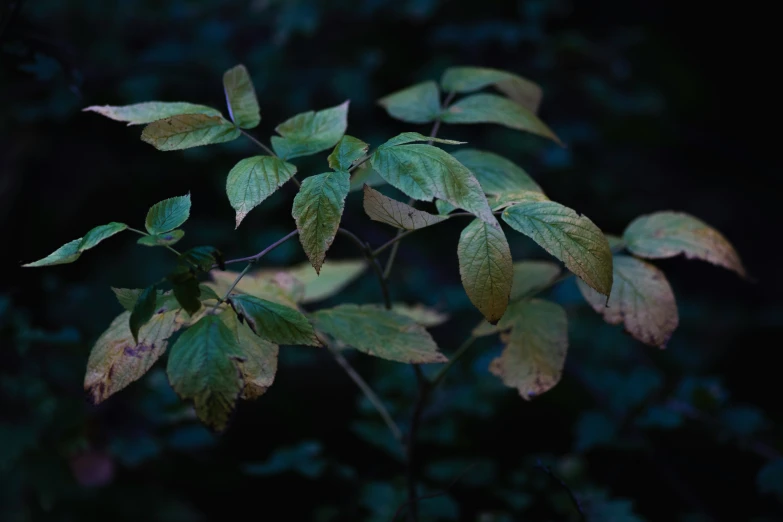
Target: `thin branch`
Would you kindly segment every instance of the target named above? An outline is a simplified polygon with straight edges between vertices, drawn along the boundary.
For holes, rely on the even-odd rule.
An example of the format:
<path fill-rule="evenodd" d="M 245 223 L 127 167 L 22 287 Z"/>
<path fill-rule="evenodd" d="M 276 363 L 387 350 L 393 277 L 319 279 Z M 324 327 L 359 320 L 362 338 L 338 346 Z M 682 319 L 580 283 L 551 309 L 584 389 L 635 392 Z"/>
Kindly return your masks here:
<path fill-rule="evenodd" d="M 277 157 L 274 151 L 273 151 L 263 143 L 247 132 L 243 129 L 239 129 L 241 133 L 249 139 L 255 144 L 270 155 L 270 156 Z"/>
<path fill-rule="evenodd" d="M 300 230 L 296 229 L 255 255 L 236 259 L 227 260 L 223 263 L 226 265 L 244 262 L 253 262 L 257 261 L 273 250 L 298 234 Z M 218 264 L 214 264 L 211 269 L 218 268 Z"/>
<path fill-rule="evenodd" d="M 382 292 L 384 303 L 386 309 L 392 309 L 391 300 L 389 290 L 386 279 L 384 277 L 379 263 L 375 257 L 374 253 L 367 243 L 366 243 L 353 233 L 343 228 L 339 228 L 337 233 L 340 233 L 351 239 L 360 249 L 376 275 Z"/>
<path fill-rule="evenodd" d="M 460 346 L 454 354 L 445 365 L 440 369 L 431 382 L 431 387 L 434 389 L 441 383 L 450 369 L 468 350 L 476 339 L 476 337 L 471 334 Z"/>
<path fill-rule="evenodd" d="M 399 241 L 404 238 L 416 231 L 417 230 L 406 230 L 408 231 L 403 231 L 385 243 L 381 246 L 377 248 L 372 252 L 373 256 L 377 256 L 391 246 L 395 245 Z M 390 254 L 389 262 L 391 262 L 393 254 Z"/>
<path fill-rule="evenodd" d="M 562 488 L 566 491 L 579 514 L 581 522 L 586 522 L 587 519 L 582 507 L 581 503 L 571 488 L 560 478 L 551 471 L 548 467 L 543 465 L 540 460 L 535 467 L 542 470 L 554 480 L 559 483 Z"/>
<path fill-rule="evenodd" d="M 213 306 L 213 310 L 217 310 L 220 305 L 227 300 L 230 296 L 232 291 L 234 290 L 241 280 L 248 272 L 254 264 L 254 262 L 249 262 L 243 270 L 243 271 L 239 273 L 230 287 L 221 299 L 220 297 Z"/>
<path fill-rule="evenodd" d="M 413 500 L 416 502 L 433 498 L 447 494 L 449 490 L 473 468 L 478 464 L 473 463 L 469 465 L 461 472 L 442 490 L 438 492 L 417 497 Z M 404 512 L 404 508 L 411 504 L 411 501 L 406 501 L 399 505 L 392 519 L 393 522 Z"/>

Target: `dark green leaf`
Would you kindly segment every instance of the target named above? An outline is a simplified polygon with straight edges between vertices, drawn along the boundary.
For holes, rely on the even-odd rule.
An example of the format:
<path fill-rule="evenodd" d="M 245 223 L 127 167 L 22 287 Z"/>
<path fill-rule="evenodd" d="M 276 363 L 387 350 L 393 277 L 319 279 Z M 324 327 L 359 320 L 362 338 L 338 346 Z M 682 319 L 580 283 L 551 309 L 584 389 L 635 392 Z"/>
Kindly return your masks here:
<path fill-rule="evenodd" d="M 171 117 L 151 123 L 144 128 L 141 137 L 142 141 L 150 144 L 159 150 L 165 151 L 178 150 L 204 145 L 221 143 L 234 140 L 240 136 L 240 131 L 231 123 L 219 116 L 209 116 L 201 114 L 185 114 Z"/>
<path fill-rule="evenodd" d="M 184 237 L 184 231 L 180 229 L 176 229 L 168 232 L 141 237 L 137 242 L 138 244 L 151 247 L 156 246 L 169 246 L 175 244 Z"/>
<path fill-rule="evenodd" d="M 447 218 L 418 210 L 404 203 L 392 199 L 365 185 L 364 190 L 364 209 L 368 216 L 373 220 L 388 224 L 397 228 L 408 230 L 415 230 L 439 223 Z"/>
<path fill-rule="evenodd" d="M 220 298 L 213 288 L 204 284 L 199 284 L 200 294 L 200 298 L 202 301 L 211 300 L 219 300 Z"/>
<path fill-rule="evenodd" d="M 365 155 L 369 149 L 369 145 L 361 140 L 348 135 L 344 135 L 335 147 L 333 151 L 328 157 L 328 165 L 334 170 L 348 170 L 357 161 Z"/>
<path fill-rule="evenodd" d="M 24 267 L 37 267 L 71 263 L 77 260 L 81 254 L 79 248 L 84 238 L 79 238 L 69 242 L 59 248 L 49 255 L 37 261 L 21 265 Z"/>
<path fill-rule="evenodd" d="M 343 212 L 345 199 L 349 191 L 350 181 L 350 175 L 345 170 L 320 174 L 306 178 L 293 202 L 292 213 L 299 231 L 299 238 L 305 252 L 317 273 L 319 272 L 327 251 L 331 245 L 339 227 Z"/>
<path fill-rule="evenodd" d="M 492 84 L 514 101 L 535 113 L 538 109 L 542 98 L 542 90 L 537 84 L 511 73 L 495 69 L 477 67 L 461 66 L 447 69 L 441 79 L 441 84 L 445 92 L 453 92 L 464 93 L 477 91 Z"/>
<path fill-rule="evenodd" d="M 232 169 L 227 176 L 226 190 L 231 206 L 236 210 L 236 226 L 238 226 L 249 212 L 261 203 L 287 181 L 295 175 L 297 171 L 295 166 L 278 158 L 267 156 L 256 156 L 239 161 Z"/>
<path fill-rule="evenodd" d="M 206 424 L 215 430 L 222 431 L 227 425 L 243 387 L 242 374 L 238 364 L 243 360 L 243 353 L 236 336 L 220 317 L 213 315 L 207 315 L 185 331 L 172 347 L 168 361 L 167 372 L 172 387 L 182 398 L 193 400 L 198 417 Z"/>
<path fill-rule="evenodd" d="M 283 123 L 277 126 L 276 131 L 283 137 L 273 136 L 271 140 L 272 146 L 276 154 L 283 159 L 288 159 L 317 153 L 335 146 L 344 134 L 347 127 L 347 117 L 349 102 L 347 101 L 340 105 L 316 112 L 310 111 L 296 115 Z"/>
<path fill-rule="evenodd" d="M 92 111 L 114 120 L 128 122 L 128 125 L 145 124 L 179 115 L 192 114 L 200 114 L 217 117 L 221 117 L 221 112 L 211 107 L 183 102 L 163 102 L 153 101 L 124 106 L 95 106 L 87 107 L 82 111 Z"/>
<path fill-rule="evenodd" d="M 174 279 L 170 279 L 172 286 L 174 295 L 177 301 L 183 309 L 191 315 L 199 311 L 202 305 L 200 298 L 201 294 L 198 280 L 192 275 L 181 277 Z"/>
<path fill-rule="evenodd" d="M 125 310 L 132 312 L 140 295 L 145 290 L 139 289 L 116 288 L 111 287 L 118 301 Z M 155 306 L 158 313 L 179 309 L 180 307 L 176 300 L 170 292 L 164 292 L 159 289 L 156 293 L 156 302 Z"/>
<path fill-rule="evenodd" d="M 129 319 L 129 326 L 134 342 L 138 343 L 138 337 L 139 331 L 143 326 L 149 322 L 156 310 L 157 292 L 156 286 L 153 285 L 143 290 L 136 301 Z"/>
<path fill-rule="evenodd" d="M 116 222 L 112 222 L 108 224 L 96 227 L 87 232 L 78 248 L 79 252 L 83 252 L 95 246 L 104 240 L 128 228 L 126 224 Z"/>
<path fill-rule="evenodd" d="M 475 149 L 461 149 L 452 154 L 455 158 L 472 172 L 487 194 L 501 194 L 511 192 L 528 191 L 543 192 L 539 185 L 521 168 L 505 158 L 494 153 Z"/>
<path fill-rule="evenodd" d="M 441 111 L 439 89 L 434 81 L 423 82 L 393 93 L 379 100 L 378 103 L 386 109 L 390 116 L 403 121 L 413 123 L 427 123 L 435 120 Z"/>
<path fill-rule="evenodd" d="M 238 294 L 230 297 L 230 301 L 240 319 L 244 319 L 252 330 L 261 338 L 277 344 L 302 345 L 320 346 L 314 331 L 305 316 L 295 309 L 266 300 L 244 294 Z"/>
<path fill-rule="evenodd" d="M 242 361 L 237 361 L 244 384 L 241 397 L 248 400 L 257 398 L 265 393 L 268 388 L 272 385 L 277 371 L 278 355 L 279 349 L 277 345 L 267 341 L 254 334 L 248 325 L 240 322 L 234 313 L 224 313 L 219 316 L 236 336 L 237 340 L 242 352 Z"/>
<path fill-rule="evenodd" d="M 145 222 L 145 227 L 150 234 L 161 234 L 172 230 L 180 226 L 189 218 L 191 206 L 191 200 L 189 192 L 186 196 L 173 197 L 159 202 L 150 208 L 147 214 Z"/>
<path fill-rule="evenodd" d="M 215 248 L 210 246 L 200 246 L 188 250 L 182 253 L 178 259 L 178 265 L 189 269 L 195 273 L 209 271 L 213 265 L 217 265 L 224 269 L 222 265 L 223 261 L 223 256 L 221 252 Z"/>
<path fill-rule="evenodd" d="M 261 119 L 259 106 L 254 87 L 248 71 L 244 65 L 238 65 L 224 72 L 223 81 L 224 89 L 230 116 L 233 122 L 241 128 L 250 129 L 255 127 L 259 124 Z"/>

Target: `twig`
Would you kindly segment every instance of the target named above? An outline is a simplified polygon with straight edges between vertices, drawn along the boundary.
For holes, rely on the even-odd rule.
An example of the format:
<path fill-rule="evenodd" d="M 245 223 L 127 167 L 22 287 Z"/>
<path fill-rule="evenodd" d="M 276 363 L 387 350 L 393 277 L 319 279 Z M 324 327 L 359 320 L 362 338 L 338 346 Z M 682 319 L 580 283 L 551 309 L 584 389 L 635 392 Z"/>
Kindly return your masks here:
<path fill-rule="evenodd" d="M 277 157 L 274 151 L 273 151 L 268 147 L 249 133 L 242 129 L 239 129 L 241 133 L 249 139 L 255 144 L 266 152 L 273 157 Z"/>
<path fill-rule="evenodd" d="M 542 470 L 554 480 L 559 483 L 562 488 L 566 491 L 579 514 L 581 522 L 586 522 L 587 519 L 582 507 L 581 503 L 571 488 L 560 478 L 551 471 L 548 467 L 543 465 L 540 460 L 535 467 Z"/>
<path fill-rule="evenodd" d="M 226 265 L 244 262 L 253 262 L 257 261 L 276 248 L 298 234 L 299 233 L 298 229 L 293 231 L 255 255 L 236 259 L 227 260 L 223 263 Z M 219 265 L 214 264 L 211 269 L 218 268 Z"/>
<path fill-rule="evenodd" d="M 444 366 L 440 369 L 431 382 L 431 388 L 436 388 L 443 380 L 450 369 L 468 350 L 476 339 L 476 337 L 471 334 L 460 346 L 454 354 Z"/>
<path fill-rule="evenodd" d="M 128 226 L 127 230 L 141 235 L 146 237 L 151 235 L 143 231 L 129 227 Z M 160 245 L 172 252 L 178 256 L 181 256 L 180 252 L 175 249 L 169 245 Z"/>
<path fill-rule="evenodd" d="M 381 268 L 376 258 L 374 253 L 367 243 L 366 243 L 353 233 L 348 230 L 340 227 L 337 232 L 351 239 L 360 249 L 376 275 L 382 292 L 384 303 L 386 309 L 392 309 L 391 300 L 388 285 L 386 279 L 381 271 Z"/>
<path fill-rule="evenodd" d="M 474 467 L 478 464 L 473 463 L 469 465 L 461 472 L 442 490 L 438 492 L 416 497 L 414 500 L 415 502 L 433 498 L 449 493 L 447 492 Z M 392 519 L 392 522 L 398 518 L 404 511 L 403 511 L 406 506 L 410 505 L 411 501 L 410 500 L 404 502 L 399 505 Z"/>

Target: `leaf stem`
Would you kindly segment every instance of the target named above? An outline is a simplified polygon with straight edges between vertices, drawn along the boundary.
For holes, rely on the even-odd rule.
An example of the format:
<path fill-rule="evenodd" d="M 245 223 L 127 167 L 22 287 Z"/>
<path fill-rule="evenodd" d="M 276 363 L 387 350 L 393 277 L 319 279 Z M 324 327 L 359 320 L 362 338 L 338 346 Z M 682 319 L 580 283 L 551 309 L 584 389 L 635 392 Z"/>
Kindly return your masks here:
<path fill-rule="evenodd" d="M 352 172 L 371 158 L 372 154 L 367 154 L 366 156 L 361 159 L 356 163 L 349 168 L 348 171 L 350 173 Z"/>
<path fill-rule="evenodd" d="M 268 147 L 249 133 L 242 129 L 239 129 L 241 133 L 249 139 L 268 154 L 274 157 L 278 157 L 277 156 L 274 151 L 273 151 Z"/>
<path fill-rule="evenodd" d="M 151 235 L 145 232 L 134 228 L 128 227 L 127 230 L 139 234 L 143 236 L 148 236 Z M 181 255 L 179 251 L 168 245 L 161 245 L 178 256 L 180 256 Z"/>
<path fill-rule="evenodd" d="M 467 351 L 472 345 L 477 338 L 471 334 L 459 347 L 452 357 L 450 357 L 448 362 L 443 366 L 431 381 L 431 387 L 434 389 L 443 381 L 447 373 L 450 369 Z"/>
<path fill-rule="evenodd" d="M 241 280 L 248 272 L 254 264 L 254 261 L 250 261 L 243 270 L 243 271 L 239 273 L 230 287 L 221 299 L 220 297 L 212 307 L 216 310 L 224 301 L 225 303 L 230 296 L 232 291 L 234 290 Z"/>

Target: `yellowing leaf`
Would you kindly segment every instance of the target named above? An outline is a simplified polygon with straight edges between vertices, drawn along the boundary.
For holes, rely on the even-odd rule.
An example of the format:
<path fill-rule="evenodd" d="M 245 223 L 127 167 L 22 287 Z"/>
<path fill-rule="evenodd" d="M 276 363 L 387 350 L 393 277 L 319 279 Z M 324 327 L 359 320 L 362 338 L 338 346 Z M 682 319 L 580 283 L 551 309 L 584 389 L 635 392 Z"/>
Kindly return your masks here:
<path fill-rule="evenodd" d="M 267 156 L 257 156 L 241 160 L 232 168 L 227 177 L 226 190 L 231 206 L 236 210 L 236 226 L 238 226 L 250 211 L 261 203 L 292 177 L 296 174 L 297 170 L 295 166 L 278 158 Z"/>
<path fill-rule="evenodd" d="M 392 311 L 410 318 L 420 325 L 427 327 L 433 327 L 441 325 L 449 320 L 449 316 L 434 309 L 421 304 L 410 305 L 403 303 L 393 303 L 392 307 Z"/>
<path fill-rule="evenodd" d="M 746 272 L 737 253 L 729 241 L 716 230 L 697 218 L 683 212 L 664 211 L 639 217 L 632 222 L 626 229 L 623 236 L 629 251 L 638 256 L 653 259 L 668 258 L 683 254 L 689 259 L 700 259 L 734 271 L 745 278 Z"/>
<path fill-rule="evenodd" d="M 296 115 L 277 126 L 276 131 L 281 135 L 271 137 L 272 147 L 277 155 L 284 159 L 288 159 L 317 153 L 328 149 L 336 145 L 343 136 L 347 127 L 348 100 L 343 104 L 316 112 L 310 111 Z"/>
<path fill-rule="evenodd" d="M 254 399 L 264 394 L 273 383 L 277 370 L 279 347 L 275 344 L 262 339 L 253 333 L 247 324 L 240 323 L 235 313 L 222 313 L 219 317 L 235 334 L 242 352 L 242 360 L 237 362 L 244 385 L 242 392 L 242 399 Z"/>
<path fill-rule="evenodd" d="M 429 333 L 412 319 L 375 305 L 361 305 L 346 304 L 329 309 L 319 310 L 311 316 L 317 329 L 324 332 L 339 341 L 367 354 L 394 361 L 414 364 L 425 363 L 444 362 L 448 360 L 437 350 L 437 346 Z"/>
<path fill-rule="evenodd" d="M 304 250 L 316 272 L 320 272 L 327 251 L 331 245 L 338 230 L 342 216 L 345 199 L 349 191 L 350 181 L 350 175 L 345 171 L 336 171 L 309 177 L 304 180 L 293 203 L 292 213 L 299 231 L 299 238 Z"/>
<path fill-rule="evenodd" d="M 241 128 L 250 129 L 255 127 L 259 124 L 261 119 L 259 106 L 254 87 L 248 71 L 244 65 L 237 65 L 224 73 L 223 79 L 224 89 L 226 96 L 229 113 L 233 122 Z"/>
<path fill-rule="evenodd" d="M 92 111 L 117 121 L 128 122 L 129 125 L 145 124 L 179 115 L 190 114 L 201 114 L 209 116 L 222 117 L 220 111 L 207 106 L 181 102 L 165 102 L 154 101 L 122 106 L 93 106 L 87 107 L 82 111 Z"/>
<path fill-rule="evenodd" d="M 550 201 L 548 197 L 541 192 L 533 191 L 511 191 L 500 194 L 488 196 L 488 201 L 493 211 L 501 210 L 510 206 L 522 203 L 540 202 L 545 201 Z"/>
<path fill-rule="evenodd" d="M 144 375 L 155 362 L 166 351 L 167 339 L 182 325 L 177 322 L 180 310 L 164 310 L 160 313 L 154 314 L 151 320 L 140 328 L 138 343 L 134 341 L 129 324 L 130 312 L 124 312 L 114 319 L 109 327 L 96 342 L 89 356 L 84 383 L 84 387 L 93 403 L 97 404 L 124 388 L 129 384 Z"/>
<path fill-rule="evenodd" d="M 612 286 L 612 254 L 607 240 L 598 227 L 585 216 L 580 216 L 571 209 L 551 201 L 516 204 L 505 210 L 502 215 L 504 221 L 514 229 L 528 236 L 548 252 L 563 262 L 566 267 L 597 291 L 608 296 Z"/>
<path fill-rule="evenodd" d="M 515 102 L 535 113 L 538 109 L 543 95 L 541 87 L 535 83 L 519 76 L 505 71 L 481 67 L 459 66 L 447 69 L 442 76 L 441 83 L 444 91 L 464 93 L 476 91 L 488 86 L 493 85 Z"/>
<path fill-rule="evenodd" d="M 617 324 L 624 323 L 626 329 L 635 339 L 652 346 L 664 347 L 677 327 L 679 320 L 677 307 L 674 294 L 663 272 L 653 265 L 629 256 L 618 255 L 614 257 L 614 283 L 608 304 L 605 298 L 578 280 L 579 287 L 584 297 L 595 311 L 602 315 L 608 324 Z"/>
<path fill-rule="evenodd" d="M 561 377 L 568 344 L 568 333 L 566 312 L 558 305 L 545 301 L 535 299 L 528 301 L 519 301 L 510 305 L 500 324 L 501 328 L 511 327 L 511 332 L 500 337 L 506 345 L 501 355 L 490 363 L 490 371 L 502 379 L 504 384 L 517 389 L 523 399 L 528 400 L 547 391 L 556 385 Z"/>
<path fill-rule="evenodd" d="M 393 93 L 382 98 L 378 102 L 393 118 L 412 123 L 427 123 L 435 120 L 440 112 L 440 95 L 437 84 L 433 81 L 426 81 Z"/>
<path fill-rule="evenodd" d="M 234 140 L 240 136 L 240 131 L 231 123 L 219 116 L 210 116 L 202 114 L 184 114 L 170 117 L 150 123 L 144 129 L 141 136 L 142 141 L 150 144 L 159 150 L 165 151 L 178 150 L 204 145 L 221 143 Z"/>
<path fill-rule="evenodd" d="M 280 268 L 281 269 L 268 269 L 250 272 L 241 279 L 234 291 L 247 294 L 256 297 L 294 308 L 298 302 L 303 298 L 305 290 L 304 284 Z M 209 273 L 214 282 L 215 292 L 219 295 L 224 295 L 232 285 L 238 275 L 238 272 L 214 270 Z M 307 263 L 310 273 L 313 268 Z"/>
<path fill-rule="evenodd" d="M 415 230 L 439 223 L 448 218 L 418 210 L 404 203 L 392 199 L 365 185 L 364 190 L 364 209 L 368 216 L 373 220 L 388 224 L 397 228 L 408 230 Z"/>
<path fill-rule="evenodd" d="M 508 305 L 512 284 L 513 274 L 511 252 L 503 231 L 499 228 L 494 228 L 479 220 L 474 220 L 462 231 L 458 245 L 458 258 L 462 283 L 471 301 L 490 323 L 496 323 L 503 315 Z"/>
<path fill-rule="evenodd" d="M 336 294 L 361 275 L 368 268 L 365 260 L 327 260 L 321 267 L 320 275 L 315 273 L 309 263 L 304 263 L 290 268 L 286 271 L 297 280 L 304 284 L 304 288 L 301 303 L 305 304 L 324 300 Z"/>

